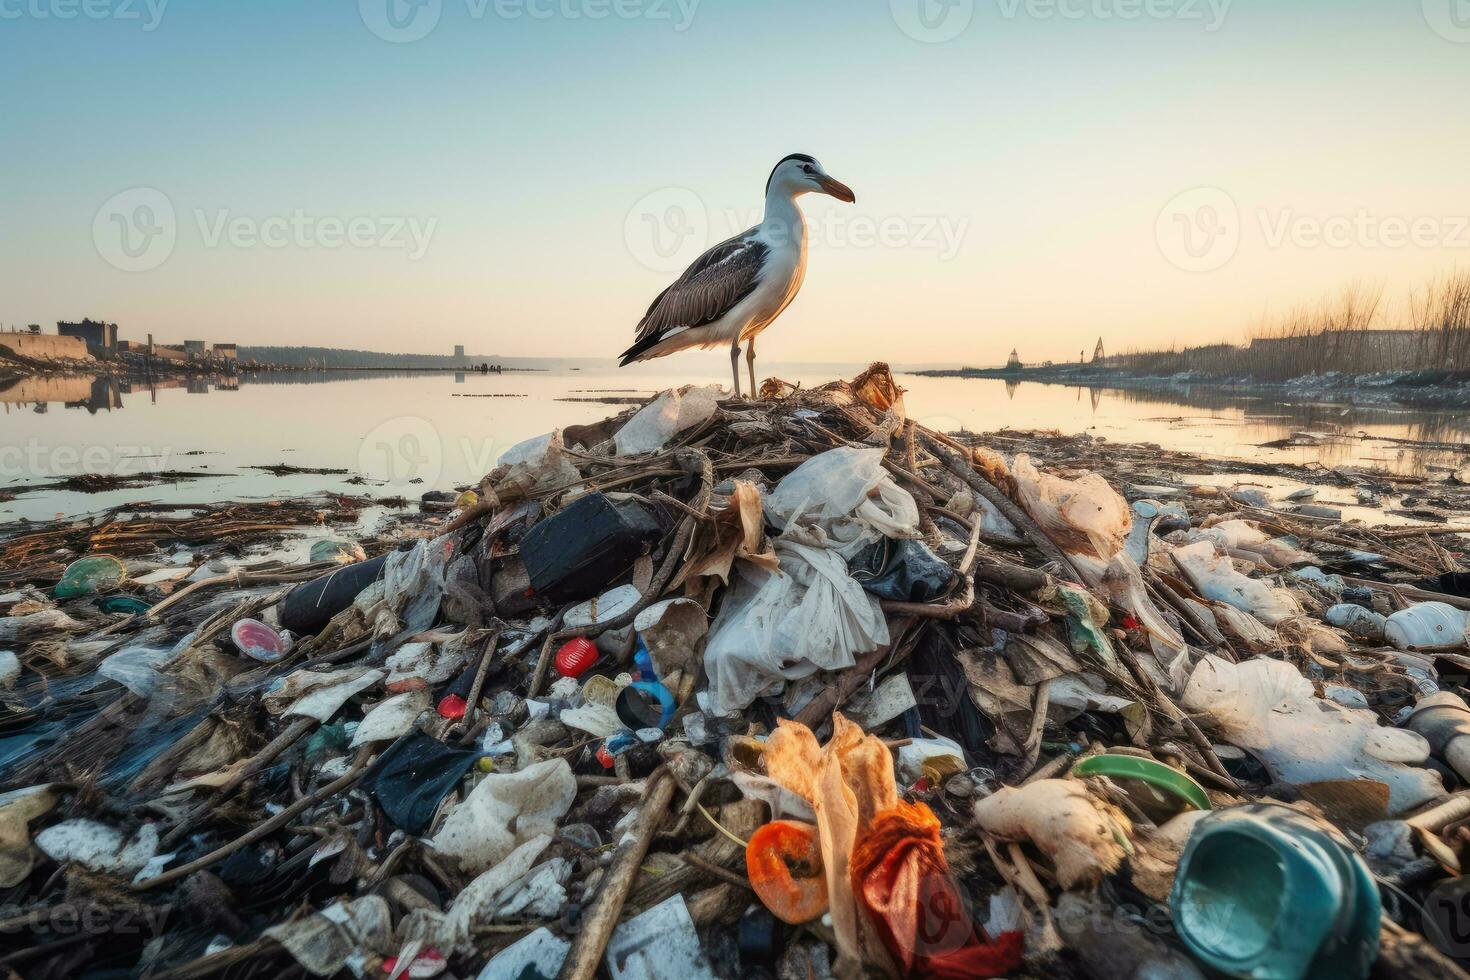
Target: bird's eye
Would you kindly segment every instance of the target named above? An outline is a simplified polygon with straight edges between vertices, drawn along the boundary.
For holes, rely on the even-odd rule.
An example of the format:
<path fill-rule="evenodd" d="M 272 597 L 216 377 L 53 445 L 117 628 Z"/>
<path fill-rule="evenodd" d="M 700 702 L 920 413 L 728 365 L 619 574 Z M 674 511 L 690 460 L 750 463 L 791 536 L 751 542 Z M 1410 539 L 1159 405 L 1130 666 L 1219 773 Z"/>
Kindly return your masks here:
<path fill-rule="evenodd" d="M 816 176 L 816 171 L 814 167 L 808 165 L 803 167 L 806 174 Z"/>

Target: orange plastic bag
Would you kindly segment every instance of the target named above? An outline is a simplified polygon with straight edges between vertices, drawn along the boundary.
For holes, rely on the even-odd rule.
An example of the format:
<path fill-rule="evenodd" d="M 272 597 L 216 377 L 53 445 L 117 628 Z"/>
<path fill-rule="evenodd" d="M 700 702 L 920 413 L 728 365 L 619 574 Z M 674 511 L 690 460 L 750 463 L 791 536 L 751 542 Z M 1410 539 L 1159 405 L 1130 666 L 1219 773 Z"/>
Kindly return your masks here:
<path fill-rule="evenodd" d="M 852 849 L 851 880 L 858 903 L 904 976 L 959 980 L 970 977 L 1002 977 L 1016 970 L 1021 962 L 1025 934 L 1018 932 L 1003 933 L 991 943 L 978 929 L 945 860 L 939 821 L 926 805 L 898 801 L 896 806 L 879 814 Z"/>

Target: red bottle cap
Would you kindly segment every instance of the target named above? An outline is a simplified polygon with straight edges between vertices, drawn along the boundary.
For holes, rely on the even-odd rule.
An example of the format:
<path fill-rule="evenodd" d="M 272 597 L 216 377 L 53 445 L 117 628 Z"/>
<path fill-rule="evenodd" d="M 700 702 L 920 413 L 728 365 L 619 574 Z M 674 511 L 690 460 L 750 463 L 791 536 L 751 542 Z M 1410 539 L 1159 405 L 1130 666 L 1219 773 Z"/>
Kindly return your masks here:
<path fill-rule="evenodd" d="M 615 762 L 614 758 L 607 748 L 605 744 L 599 747 L 595 755 L 600 764 L 606 769 L 610 769 L 614 768 Z"/>
<path fill-rule="evenodd" d="M 562 676 L 574 679 L 578 678 L 588 671 L 599 660 L 599 654 L 595 645 L 588 639 L 579 637 L 569 641 L 558 650 L 555 659 L 555 667 Z"/>
<path fill-rule="evenodd" d="M 451 720 L 459 720 L 465 716 L 467 709 L 467 702 L 461 697 L 454 694 L 448 694 L 440 701 L 437 707 L 437 712 L 441 717 Z"/>

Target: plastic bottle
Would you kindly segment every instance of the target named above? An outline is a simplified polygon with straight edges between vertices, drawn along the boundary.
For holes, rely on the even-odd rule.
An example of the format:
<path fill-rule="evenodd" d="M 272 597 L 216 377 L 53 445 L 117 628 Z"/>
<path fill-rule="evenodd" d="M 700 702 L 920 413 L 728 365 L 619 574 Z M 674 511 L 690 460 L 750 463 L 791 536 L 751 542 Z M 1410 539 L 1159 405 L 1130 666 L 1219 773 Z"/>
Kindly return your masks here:
<path fill-rule="evenodd" d="M 1198 822 L 1179 861 L 1170 901 L 1174 924 L 1182 941 L 1201 962 L 1231 977 L 1300 977 L 1309 980 L 1342 980 L 1366 977 L 1378 953 L 1381 908 L 1376 884 L 1362 859 L 1338 843 L 1321 826 L 1299 812 L 1277 805 L 1248 805 L 1213 812 Z"/>

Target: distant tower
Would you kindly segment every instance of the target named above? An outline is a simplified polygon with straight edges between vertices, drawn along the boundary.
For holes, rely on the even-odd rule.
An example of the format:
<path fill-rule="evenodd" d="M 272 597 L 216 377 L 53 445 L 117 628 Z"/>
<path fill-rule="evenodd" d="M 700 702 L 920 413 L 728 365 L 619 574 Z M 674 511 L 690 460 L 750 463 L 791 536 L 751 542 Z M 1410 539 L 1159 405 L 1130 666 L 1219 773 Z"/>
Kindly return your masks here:
<path fill-rule="evenodd" d="M 1101 363 L 1105 358 L 1103 338 L 1099 337 L 1093 356 L 1093 363 Z"/>
<path fill-rule="evenodd" d="M 465 345 L 456 345 L 454 349 L 454 357 L 461 358 L 465 357 Z"/>
<path fill-rule="evenodd" d="M 1019 357 L 1016 349 L 1013 349 L 1009 356 L 1006 366 L 1006 370 L 1011 371 L 1018 371 L 1022 369 L 1023 365 Z"/>

